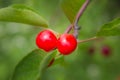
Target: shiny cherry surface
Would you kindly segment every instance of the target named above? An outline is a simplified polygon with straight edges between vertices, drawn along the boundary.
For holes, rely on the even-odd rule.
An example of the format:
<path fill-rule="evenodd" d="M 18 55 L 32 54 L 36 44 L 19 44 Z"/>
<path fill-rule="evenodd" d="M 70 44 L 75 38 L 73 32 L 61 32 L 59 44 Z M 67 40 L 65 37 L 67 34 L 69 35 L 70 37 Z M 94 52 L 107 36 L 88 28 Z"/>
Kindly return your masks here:
<path fill-rule="evenodd" d="M 71 53 L 75 50 L 77 45 L 77 41 L 75 37 L 71 34 L 63 34 L 63 36 L 62 34 L 58 40 L 57 45 L 57 47 L 59 52 L 64 55 L 67 55 Z"/>
<path fill-rule="evenodd" d="M 40 48 L 46 51 L 47 52 L 48 52 L 56 48 L 57 40 L 56 36 L 54 35 L 52 31 L 48 30 L 44 30 L 42 31 L 37 35 L 36 40 L 36 45 Z"/>

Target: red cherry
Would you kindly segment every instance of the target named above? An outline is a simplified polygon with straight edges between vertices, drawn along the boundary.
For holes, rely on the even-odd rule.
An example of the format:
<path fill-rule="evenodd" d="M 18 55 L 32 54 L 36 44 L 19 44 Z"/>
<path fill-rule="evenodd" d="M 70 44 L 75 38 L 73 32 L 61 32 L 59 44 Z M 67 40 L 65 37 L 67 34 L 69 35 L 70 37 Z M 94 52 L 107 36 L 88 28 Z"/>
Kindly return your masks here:
<path fill-rule="evenodd" d="M 54 33 L 49 30 L 45 30 L 41 31 L 37 36 L 36 39 L 36 45 L 40 48 L 46 51 L 47 52 L 48 52 L 56 48 L 57 40 L 56 36 L 53 34 Z"/>
<path fill-rule="evenodd" d="M 103 46 L 102 49 L 102 54 L 105 56 L 109 56 L 111 52 L 111 50 L 109 46 Z"/>
<path fill-rule="evenodd" d="M 64 55 L 68 55 L 69 54 L 75 50 L 77 45 L 77 41 L 75 37 L 71 34 L 63 34 L 63 36 L 62 34 L 58 40 L 57 47 L 59 52 Z"/>

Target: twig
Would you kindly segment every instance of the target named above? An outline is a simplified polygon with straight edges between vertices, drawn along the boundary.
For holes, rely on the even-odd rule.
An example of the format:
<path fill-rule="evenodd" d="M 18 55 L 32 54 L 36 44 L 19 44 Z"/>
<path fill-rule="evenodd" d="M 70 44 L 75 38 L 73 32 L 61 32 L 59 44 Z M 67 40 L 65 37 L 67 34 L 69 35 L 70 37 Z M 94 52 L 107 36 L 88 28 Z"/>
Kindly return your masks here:
<path fill-rule="evenodd" d="M 92 37 L 94 38 L 90 38 L 85 40 L 76 41 L 79 43 L 88 42 L 89 41 L 98 40 L 102 38 Z"/>
<path fill-rule="evenodd" d="M 90 0 L 86 0 L 84 4 L 82 6 L 78 13 L 77 12 L 76 18 L 74 24 L 74 35 L 77 39 L 78 36 L 78 33 L 80 28 L 78 24 L 80 18 L 87 7 L 90 2 Z"/>
<path fill-rule="evenodd" d="M 86 0 L 85 2 L 80 9 L 76 16 L 76 18 L 74 24 L 74 25 L 78 24 L 78 22 L 83 13 L 87 7 L 90 2 L 90 0 Z"/>
<path fill-rule="evenodd" d="M 64 33 L 69 33 L 71 30 L 73 26 L 72 24 L 68 26 Z"/>
<path fill-rule="evenodd" d="M 75 22 L 69 26 L 68 27 L 64 33 L 69 33 L 71 30 L 73 26 L 74 29 L 74 35 L 77 36 L 78 34 L 78 28 L 79 30 L 78 22 L 83 13 L 87 7 L 90 1 L 91 0 L 86 0 L 84 4 L 82 6 L 78 12 L 76 16 Z"/>

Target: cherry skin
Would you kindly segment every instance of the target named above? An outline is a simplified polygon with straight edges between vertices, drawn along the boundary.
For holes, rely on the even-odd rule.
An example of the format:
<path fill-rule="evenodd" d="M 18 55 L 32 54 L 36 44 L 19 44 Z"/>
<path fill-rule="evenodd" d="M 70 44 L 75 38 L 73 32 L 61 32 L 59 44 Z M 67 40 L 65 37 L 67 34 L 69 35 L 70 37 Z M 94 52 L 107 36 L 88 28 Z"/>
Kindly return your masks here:
<path fill-rule="evenodd" d="M 63 34 L 63 36 L 62 34 L 58 40 L 57 45 L 57 47 L 59 52 L 64 55 L 67 55 L 71 53 L 75 50 L 77 45 L 77 41 L 75 37 L 71 34 Z"/>
<path fill-rule="evenodd" d="M 37 35 L 36 40 L 36 45 L 40 48 L 46 51 L 47 52 L 48 52 L 56 48 L 57 40 L 56 36 L 54 35 L 52 31 L 48 30 L 44 30 L 42 31 Z"/>
<path fill-rule="evenodd" d="M 110 47 L 105 45 L 105 46 L 102 47 L 102 54 L 105 56 L 109 56 L 111 52 L 111 48 Z"/>

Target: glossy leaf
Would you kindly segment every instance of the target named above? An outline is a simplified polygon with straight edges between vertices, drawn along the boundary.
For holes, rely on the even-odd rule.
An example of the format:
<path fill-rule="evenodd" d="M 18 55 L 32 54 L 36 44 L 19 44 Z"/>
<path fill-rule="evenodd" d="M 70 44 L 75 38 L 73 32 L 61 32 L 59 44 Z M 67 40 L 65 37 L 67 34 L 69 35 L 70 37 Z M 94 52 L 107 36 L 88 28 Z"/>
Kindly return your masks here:
<path fill-rule="evenodd" d="M 76 15 L 81 7 L 85 1 L 86 0 L 62 0 L 61 3 L 62 9 L 67 17 L 70 21 L 72 24 L 74 22 Z"/>
<path fill-rule="evenodd" d="M 48 25 L 47 21 L 42 18 L 39 14 L 32 9 L 24 5 L 19 4 L 17 5 L 13 5 L 5 8 L 1 8 L 0 11 L 0 21 L 14 22 L 28 24 L 36 26 L 45 27 L 49 26 Z"/>
<path fill-rule="evenodd" d="M 116 19 L 102 26 L 100 30 L 98 31 L 97 36 L 120 36 L 120 18 Z"/>
<path fill-rule="evenodd" d="M 38 80 L 40 78 L 40 74 L 44 71 L 46 71 L 44 70 L 48 67 L 47 66 L 52 59 L 54 57 L 55 57 L 56 52 L 47 53 L 39 49 L 35 50 L 30 53 L 20 61 L 20 62 L 16 67 L 13 75 L 12 80 Z"/>

